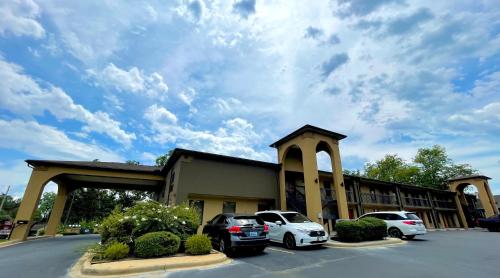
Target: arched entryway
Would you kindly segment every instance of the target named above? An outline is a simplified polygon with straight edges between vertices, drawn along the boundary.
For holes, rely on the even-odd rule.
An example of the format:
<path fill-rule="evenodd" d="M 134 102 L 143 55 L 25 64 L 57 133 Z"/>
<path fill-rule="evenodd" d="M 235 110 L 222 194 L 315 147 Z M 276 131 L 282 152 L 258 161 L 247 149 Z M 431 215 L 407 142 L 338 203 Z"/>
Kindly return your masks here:
<path fill-rule="evenodd" d="M 451 191 L 456 193 L 455 201 L 460 217 L 460 221 L 464 227 L 473 227 L 477 218 L 480 217 L 489 217 L 499 213 L 494 200 L 493 195 L 489 186 L 488 181 L 491 178 L 480 175 L 474 175 L 476 176 L 460 177 L 449 180 L 448 186 Z M 464 190 L 473 186 L 478 195 L 474 196 L 468 196 Z M 480 204 L 478 206 L 477 198 Z"/>
<path fill-rule="evenodd" d="M 164 178 L 160 172 L 160 168 L 151 166 L 131 165 L 123 163 L 89 162 L 51 161 L 41 160 L 28 160 L 27 163 L 33 167 L 32 173 L 16 216 L 13 230 L 10 237 L 11 240 L 26 240 L 31 226 L 32 226 L 34 214 L 37 208 L 43 191 L 48 182 L 52 182 L 56 183 L 58 187 L 57 194 L 46 228 L 46 235 L 55 235 L 69 194 L 74 190 L 81 188 L 94 188 L 115 189 L 136 190 L 152 192 L 159 192 L 162 188 L 164 182 Z"/>
<path fill-rule="evenodd" d="M 327 152 L 330 157 L 330 161 L 333 179 L 331 180 L 332 192 L 335 191 L 338 213 L 338 218 L 349 218 L 341 164 L 338 142 L 346 136 L 335 133 L 307 125 L 271 145 L 278 149 L 278 161 L 282 165 L 279 178 L 280 188 L 281 210 L 290 209 L 299 210 L 294 207 L 289 206 L 291 199 L 289 198 L 291 190 L 287 193 L 288 188 L 296 190 L 292 192 L 297 193 L 297 188 L 301 189 L 301 184 L 296 182 L 294 188 L 290 187 L 290 179 L 302 179 L 305 198 L 305 211 L 307 216 L 313 221 L 323 224 L 323 210 L 321 194 L 321 187 L 318 169 L 317 158 L 317 152 Z M 293 177 L 289 172 L 296 172 L 300 172 Z"/>

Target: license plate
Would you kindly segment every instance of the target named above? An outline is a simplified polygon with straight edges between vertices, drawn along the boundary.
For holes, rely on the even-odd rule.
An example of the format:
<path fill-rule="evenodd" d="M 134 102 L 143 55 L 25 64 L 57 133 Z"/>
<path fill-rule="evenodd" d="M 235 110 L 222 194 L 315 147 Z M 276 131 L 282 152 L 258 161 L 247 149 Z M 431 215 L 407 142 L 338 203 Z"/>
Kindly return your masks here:
<path fill-rule="evenodd" d="M 251 237 L 255 237 L 258 236 L 258 232 L 249 232 L 249 236 Z"/>

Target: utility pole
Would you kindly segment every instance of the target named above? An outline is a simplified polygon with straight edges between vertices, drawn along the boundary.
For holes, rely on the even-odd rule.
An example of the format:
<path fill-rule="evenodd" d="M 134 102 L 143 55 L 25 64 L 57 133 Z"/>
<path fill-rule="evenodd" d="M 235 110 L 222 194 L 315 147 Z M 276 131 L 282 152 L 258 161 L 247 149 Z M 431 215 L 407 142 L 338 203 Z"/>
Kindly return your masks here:
<path fill-rule="evenodd" d="M 8 185 L 7 189 L 4 195 L 4 197 L 0 205 L 0 211 L 2 211 L 3 207 L 7 197 L 7 195 L 10 189 L 10 185 Z"/>

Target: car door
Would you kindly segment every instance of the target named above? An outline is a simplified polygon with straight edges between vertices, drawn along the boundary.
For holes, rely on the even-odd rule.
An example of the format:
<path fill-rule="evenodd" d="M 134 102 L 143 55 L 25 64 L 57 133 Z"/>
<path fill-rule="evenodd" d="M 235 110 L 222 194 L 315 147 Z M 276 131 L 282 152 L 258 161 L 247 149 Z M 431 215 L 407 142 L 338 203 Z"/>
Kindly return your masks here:
<path fill-rule="evenodd" d="M 276 241 L 281 242 L 282 239 L 278 236 L 279 234 L 279 230 L 281 227 L 275 223 L 276 219 L 280 220 L 276 217 L 277 215 L 273 213 L 260 213 L 262 214 L 258 214 L 264 222 L 268 225 L 269 229 L 269 237 L 271 241 Z"/>
<path fill-rule="evenodd" d="M 217 238 L 215 236 L 214 238 L 215 232 L 215 226 L 218 220 L 221 216 L 222 215 L 217 215 L 211 220 L 207 222 L 203 229 L 203 234 L 205 234 L 214 242 L 216 242 Z"/>

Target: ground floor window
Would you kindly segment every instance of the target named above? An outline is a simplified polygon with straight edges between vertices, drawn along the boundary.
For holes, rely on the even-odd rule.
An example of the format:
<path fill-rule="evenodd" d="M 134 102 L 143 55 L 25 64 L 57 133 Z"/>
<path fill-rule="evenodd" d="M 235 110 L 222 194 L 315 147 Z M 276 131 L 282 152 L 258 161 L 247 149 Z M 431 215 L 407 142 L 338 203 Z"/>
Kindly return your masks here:
<path fill-rule="evenodd" d="M 204 201 L 202 200 L 189 200 L 189 204 L 190 206 L 195 208 L 198 212 L 200 221 L 199 225 L 203 223 L 203 217 L 204 205 Z"/>
<path fill-rule="evenodd" d="M 223 204 L 223 213 L 235 213 L 236 211 L 236 202 L 228 201 L 224 201 Z"/>

